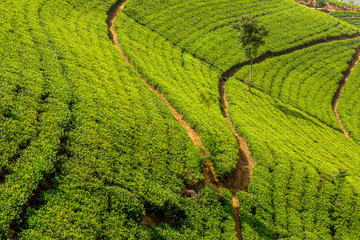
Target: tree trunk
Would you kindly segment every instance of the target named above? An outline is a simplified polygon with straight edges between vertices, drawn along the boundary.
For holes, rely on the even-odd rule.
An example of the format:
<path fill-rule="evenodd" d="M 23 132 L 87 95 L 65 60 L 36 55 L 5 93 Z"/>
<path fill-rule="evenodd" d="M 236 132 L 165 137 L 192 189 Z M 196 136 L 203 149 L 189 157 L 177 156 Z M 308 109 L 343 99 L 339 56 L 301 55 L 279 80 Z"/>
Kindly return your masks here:
<path fill-rule="evenodd" d="M 253 59 L 251 59 L 250 62 L 250 74 L 248 82 L 248 90 L 250 93 L 251 89 L 252 75 L 252 71 Z"/>

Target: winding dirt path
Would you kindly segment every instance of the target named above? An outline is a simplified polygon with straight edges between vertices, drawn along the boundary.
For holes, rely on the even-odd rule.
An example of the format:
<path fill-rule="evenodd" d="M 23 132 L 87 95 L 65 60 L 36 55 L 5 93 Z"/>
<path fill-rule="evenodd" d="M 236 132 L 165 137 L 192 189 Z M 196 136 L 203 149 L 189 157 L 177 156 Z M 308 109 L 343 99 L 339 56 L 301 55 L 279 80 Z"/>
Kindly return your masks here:
<path fill-rule="evenodd" d="M 236 197 L 236 193 L 239 191 L 249 192 L 248 191 L 252 175 L 252 169 L 255 165 L 255 161 L 251 154 L 251 153 L 244 138 L 237 133 L 236 129 L 230 119 L 228 112 L 229 104 L 226 99 L 225 78 L 221 78 L 219 86 L 220 97 L 220 104 L 225 107 L 222 110 L 222 114 L 229 124 L 231 128 L 232 132 L 236 139 L 238 144 L 238 155 L 239 159 L 235 170 L 228 176 L 221 180 L 221 185 L 226 188 L 230 190 L 232 194 L 233 210 L 235 225 L 236 230 L 238 239 L 242 239 L 241 234 L 241 224 L 239 214 L 239 202 Z"/>
<path fill-rule="evenodd" d="M 239 152 L 239 158 L 236 169 L 228 176 L 220 180 L 221 186 L 229 189 L 232 193 L 233 208 L 235 224 L 238 239 L 242 239 L 241 234 L 241 224 L 239 216 L 239 202 L 236 198 L 236 192 L 241 191 L 248 192 L 248 188 L 252 177 L 252 169 L 255 165 L 255 161 L 251 154 L 251 153 L 244 138 L 238 134 L 228 114 L 229 103 L 227 102 L 225 85 L 228 78 L 233 77 L 243 66 L 251 64 L 249 61 L 235 66 L 226 71 L 222 76 L 219 83 L 220 101 L 221 105 L 224 106 L 222 113 L 224 117 L 228 122 L 237 141 Z M 332 105 L 336 118 L 344 132 L 345 136 L 352 139 L 342 123 L 339 115 L 337 111 L 337 106 L 345 85 L 353 69 L 360 59 L 360 51 L 358 48 L 355 55 L 349 65 L 349 69 L 344 74 L 344 79 L 339 83 L 339 87 L 333 98 Z M 341 36 L 324 40 L 319 40 L 302 46 L 289 49 L 281 52 L 268 54 L 260 57 L 254 60 L 254 63 L 259 63 L 266 60 L 266 59 L 284 55 L 322 43 L 360 37 L 360 35 L 357 34 L 352 36 Z"/>
<path fill-rule="evenodd" d="M 108 13 L 108 17 L 107 22 L 109 29 L 109 37 L 118 50 L 124 58 L 129 65 L 133 67 L 133 68 L 140 76 L 146 84 L 150 90 L 157 94 L 167 105 L 170 109 L 174 117 L 186 130 L 190 138 L 191 138 L 195 145 L 201 148 L 204 148 L 199 135 L 184 119 L 182 115 L 176 110 L 164 96 L 161 92 L 148 83 L 138 70 L 136 69 L 123 51 L 118 41 L 117 34 L 114 25 L 117 15 L 124 7 L 127 0 L 125 0 L 122 4 L 117 7 L 113 7 L 114 10 L 110 10 Z"/>
<path fill-rule="evenodd" d="M 349 64 L 349 67 L 344 74 L 344 78 L 339 82 L 339 86 L 332 100 L 332 105 L 335 116 L 338 122 L 344 133 L 344 135 L 351 139 L 353 139 L 352 138 L 349 133 L 346 129 L 342 122 L 337 110 L 338 109 L 338 105 L 341 95 L 343 92 L 345 86 L 354 68 L 359 61 L 360 57 L 360 48 L 356 49 L 356 53 L 353 57 L 353 58 Z"/>

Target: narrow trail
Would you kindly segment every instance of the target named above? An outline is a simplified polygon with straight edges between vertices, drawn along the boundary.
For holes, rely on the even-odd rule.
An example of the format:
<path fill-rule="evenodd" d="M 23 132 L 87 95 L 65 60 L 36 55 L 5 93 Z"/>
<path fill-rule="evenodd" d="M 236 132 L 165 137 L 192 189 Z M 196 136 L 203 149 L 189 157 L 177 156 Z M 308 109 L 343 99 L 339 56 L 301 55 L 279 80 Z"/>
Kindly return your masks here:
<path fill-rule="evenodd" d="M 226 98 L 226 90 L 225 85 L 228 78 L 233 77 L 243 66 L 251 64 L 249 61 L 244 63 L 236 65 L 225 72 L 222 76 L 219 83 L 220 101 L 221 105 L 224 106 L 222 113 L 224 117 L 228 122 L 237 141 L 239 152 L 239 158 L 236 169 L 228 176 L 220 180 L 220 186 L 230 189 L 232 193 L 233 209 L 237 235 L 238 239 L 242 239 L 241 234 L 241 224 L 239 216 L 239 202 L 236 198 L 236 192 L 241 191 L 248 192 L 248 188 L 252 177 L 252 169 L 255 165 L 255 161 L 251 154 L 251 153 L 244 138 L 238 134 L 228 114 L 229 104 Z M 344 132 L 345 136 L 352 139 L 342 123 L 339 115 L 337 112 L 337 105 L 344 87 L 354 67 L 360 59 L 360 50 L 356 49 L 356 54 L 349 65 L 349 69 L 344 73 L 344 79 L 339 84 L 339 89 L 335 94 L 332 103 L 336 118 Z M 326 39 L 328 40 L 320 40 L 309 43 L 302 46 L 289 49 L 276 53 L 269 53 L 254 60 L 254 63 L 260 63 L 266 60 L 266 59 L 280 56 L 292 53 L 292 52 L 313 46 L 322 43 L 360 37 L 359 33 L 351 36 L 342 36 Z"/>
<path fill-rule="evenodd" d="M 344 72 L 344 76 L 343 80 L 339 83 L 339 87 L 334 96 L 331 102 L 335 116 L 339 124 L 343 131 L 345 136 L 351 139 L 350 135 L 342 123 L 341 119 L 337 111 L 338 103 L 342 93 L 345 85 L 354 67 L 359 60 L 360 56 L 359 49 L 356 49 L 356 54 L 352 60 L 349 64 L 349 68 Z M 254 60 L 254 64 L 256 63 L 260 63 L 270 58 L 282 56 L 296 51 L 323 43 L 341 40 L 356 38 L 360 38 L 360 34 L 356 34 L 351 36 L 342 36 L 326 39 L 328 40 L 320 40 L 297 47 L 292 48 L 281 52 L 273 53 L 269 53 L 259 57 Z M 226 87 L 221 85 L 225 85 L 226 80 L 231 77 L 234 77 L 237 72 L 243 67 L 250 64 L 250 61 L 239 64 L 232 67 L 223 74 L 220 83 L 220 96 L 222 91 L 226 91 L 221 89 Z"/>
<path fill-rule="evenodd" d="M 351 62 L 349 63 L 349 67 L 344 73 L 344 78 L 339 82 L 339 86 L 331 102 L 334 114 L 345 136 L 352 140 L 352 138 L 347 130 L 343 124 L 337 110 L 338 108 L 338 104 L 345 85 L 355 66 L 358 62 L 360 57 L 359 49 L 360 48 L 356 49 L 356 54 L 353 58 Z M 302 0 L 294 0 L 298 3 L 317 10 L 329 13 L 329 12 L 334 11 L 343 11 L 360 12 L 360 8 L 350 8 L 345 6 L 341 7 L 335 6 L 329 3 L 323 8 L 316 8 L 314 2 L 313 1 L 307 2 L 306 2 Z"/>
<path fill-rule="evenodd" d="M 173 115 L 177 122 L 178 122 L 184 127 L 192 141 L 193 141 L 195 145 L 201 149 L 206 149 L 202 142 L 198 133 L 187 123 L 183 117 L 171 104 L 160 91 L 159 91 L 146 81 L 139 71 L 136 69 L 123 51 L 118 41 L 117 35 L 114 24 L 118 13 L 125 8 L 126 0 L 121 3 L 119 2 L 114 5 L 107 13 L 108 17 L 106 21 L 108 25 L 108 34 L 110 39 L 116 47 L 125 60 L 139 75 L 146 84 L 150 90 L 158 95 L 167 105 L 170 109 Z M 211 162 L 208 160 L 206 158 L 207 153 L 203 153 L 202 157 L 204 160 L 205 167 L 203 168 L 202 173 L 205 179 L 205 184 L 213 184 L 218 186 L 218 180 Z"/>
<path fill-rule="evenodd" d="M 345 86 L 354 68 L 359 61 L 360 57 L 360 48 L 356 49 L 356 53 L 353 57 L 353 58 L 349 64 L 349 68 L 345 71 L 344 76 L 344 78 L 339 82 L 339 86 L 332 100 L 332 105 L 335 116 L 338 122 L 344 133 L 344 135 L 351 139 L 353 139 L 352 138 L 349 133 L 346 129 L 342 122 L 337 110 L 338 109 L 338 105 L 341 95 L 343 92 Z"/>
<path fill-rule="evenodd" d="M 108 18 L 106 21 L 108 25 L 109 29 L 109 37 L 120 53 L 124 58 L 127 63 L 139 74 L 142 79 L 146 84 L 150 90 L 158 95 L 167 105 L 170 109 L 174 117 L 186 130 L 190 138 L 191 138 L 195 145 L 201 148 L 204 148 L 199 135 L 184 119 L 181 114 L 177 111 L 165 97 L 161 92 L 148 83 L 138 70 L 136 69 L 123 51 L 118 41 L 117 35 L 114 24 L 118 13 L 123 9 L 127 0 L 125 0 L 122 4 L 117 7 L 113 7 L 108 13 Z"/>
<path fill-rule="evenodd" d="M 238 239 L 242 239 L 241 234 L 241 224 L 239 214 L 239 202 L 236 198 L 236 192 L 241 191 L 248 192 L 248 187 L 249 187 L 252 175 L 252 169 L 255 165 L 255 161 L 251 154 L 251 153 L 244 138 L 237 133 L 236 129 L 230 119 L 228 112 L 229 104 L 226 98 L 225 79 L 221 78 L 219 86 L 220 98 L 220 104 L 225 107 L 222 110 L 222 114 L 229 124 L 231 128 L 232 132 L 236 139 L 238 144 L 238 155 L 239 159 L 235 170 L 228 176 L 221 180 L 221 185 L 226 188 L 230 190 L 232 194 L 233 210 L 236 230 Z"/>

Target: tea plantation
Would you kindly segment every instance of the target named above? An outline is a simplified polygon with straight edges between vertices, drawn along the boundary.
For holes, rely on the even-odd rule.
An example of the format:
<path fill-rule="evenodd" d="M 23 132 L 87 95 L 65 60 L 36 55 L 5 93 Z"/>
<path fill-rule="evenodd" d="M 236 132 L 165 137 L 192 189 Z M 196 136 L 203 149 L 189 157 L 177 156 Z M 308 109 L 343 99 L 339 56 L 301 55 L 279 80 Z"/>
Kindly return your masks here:
<path fill-rule="evenodd" d="M 1 105 L 1 152 L 2 180 L 0 186 L 0 238 L 49 239 L 119 239 L 182 238 L 208 236 L 220 239 L 234 239 L 235 233 L 230 202 L 227 191 L 221 195 L 208 186 L 199 192 L 199 199 L 196 203 L 190 198 L 181 198 L 180 193 L 185 184 L 193 184 L 201 178 L 202 159 L 185 131 L 174 119 L 164 102 L 149 90 L 138 75 L 121 57 L 107 37 L 106 12 L 112 5 L 113 1 L 83 2 L 10 1 L 2 5 L 3 9 L 11 4 L 14 8 L 5 15 L 16 28 L 6 25 L 8 29 L 1 42 Z M 145 227 L 144 215 L 156 215 L 158 219 L 152 220 L 160 224 L 165 221 L 170 225 Z"/>
<path fill-rule="evenodd" d="M 359 192 L 360 188 L 359 175 L 359 156 L 360 152 L 358 144 L 348 139 L 340 132 L 329 127 L 303 112 L 258 90 L 249 93 L 246 89 L 246 85 L 232 78 L 227 83 L 227 97 L 230 103 L 229 113 L 237 129 L 247 140 L 253 154 L 257 161 L 250 189 L 252 196 L 242 193 L 238 193 L 241 203 L 243 213 L 244 239 L 279 239 L 293 237 L 297 239 L 355 239 L 359 238 Z M 341 181 L 336 177 L 339 173 L 339 169 L 346 169 L 350 175 Z"/>
<path fill-rule="evenodd" d="M 360 46 L 359 29 L 351 24 L 301 5 L 292 0 L 166 0 L 145 1 L 141 0 L 53 0 L 2 0 L 0 7 L 0 239 L 269 239 L 360 239 L 360 136 L 359 87 L 360 67 L 349 68 Z M 248 59 L 236 40 L 237 33 L 231 25 L 243 14 L 255 15 L 270 33 L 256 60 L 252 93 L 247 91 L 245 82 L 249 72 Z M 232 192 L 224 186 L 238 167 L 242 156 L 240 144 L 234 135 L 234 130 L 245 139 L 256 164 L 250 172 L 251 181 L 248 192 Z M 339 101 L 338 112 L 353 140 L 344 135 L 330 105 L 339 84 L 347 73 L 349 77 Z M 118 43 L 126 59 L 111 41 L 106 19 L 114 15 Z M 163 96 L 181 116 L 180 122 L 159 95 Z M 208 180 L 205 160 L 211 163 L 210 171 L 214 179 Z M 201 144 L 192 141 L 190 127 L 200 138 Z M 219 87 L 221 80 L 226 80 L 224 94 Z M 226 120 L 224 112 L 228 113 L 231 123 Z M 223 103 L 224 98 L 229 103 L 227 108 Z M 147 83 L 158 91 L 153 91 Z"/>
<path fill-rule="evenodd" d="M 167 1 L 157 0 L 144 4 L 144 0 L 129 0 L 123 13 L 133 18 L 140 24 L 149 28 L 198 58 L 224 71 L 237 64 L 246 60 L 245 55 L 239 48 L 235 40 L 237 32 L 231 27 L 231 23 L 237 20 L 241 14 L 251 14 L 259 17 L 260 23 L 266 26 L 269 32 L 266 45 L 261 51 L 262 53 L 271 52 L 279 52 L 319 40 L 345 35 L 349 36 L 359 32 L 357 28 L 319 12 L 314 11 L 291 0 L 235 0 L 231 1 L 227 0 L 193 0 L 190 5 L 187 1 L 171 0 Z"/>

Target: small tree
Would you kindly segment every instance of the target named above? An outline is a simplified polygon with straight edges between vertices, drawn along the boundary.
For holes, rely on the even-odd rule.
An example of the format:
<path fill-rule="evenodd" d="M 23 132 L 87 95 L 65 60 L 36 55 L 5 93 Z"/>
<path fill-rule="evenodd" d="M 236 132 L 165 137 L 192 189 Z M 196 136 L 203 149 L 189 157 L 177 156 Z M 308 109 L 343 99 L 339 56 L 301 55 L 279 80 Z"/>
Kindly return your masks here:
<path fill-rule="evenodd" d="M 257 55 L 259 47 L 265 44 L 264 38 L 268 35 L 268 32 L 263 25 L 260 26 L 257 18 L 251 15 L 242 15 L 239 20 L 233 24 L 233 27 L 239 31 L 237 36 L 237 40 L 242 46 L 245 50 L 246 54 L 250 61 L 250 75 L 248 83 L 248 91 L 251 91 L 252 72 L 252 68 L 253 62 Z"/>

